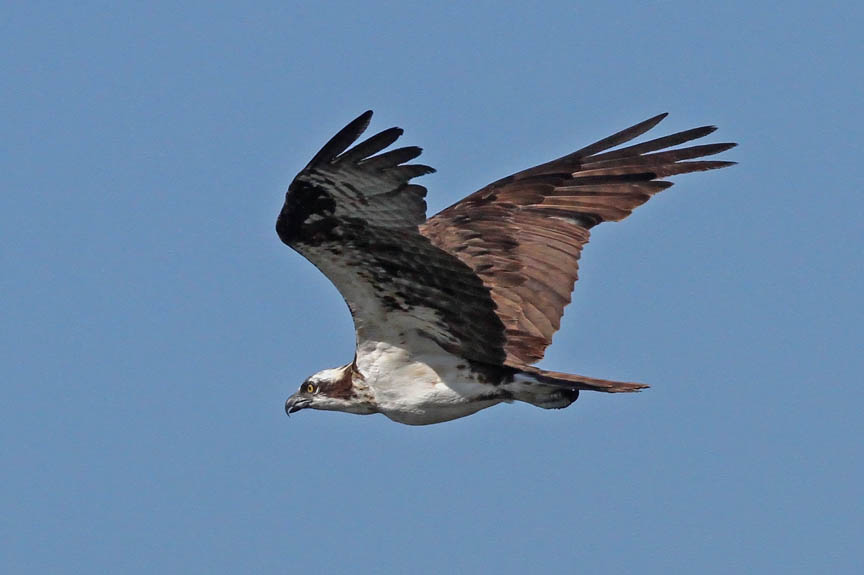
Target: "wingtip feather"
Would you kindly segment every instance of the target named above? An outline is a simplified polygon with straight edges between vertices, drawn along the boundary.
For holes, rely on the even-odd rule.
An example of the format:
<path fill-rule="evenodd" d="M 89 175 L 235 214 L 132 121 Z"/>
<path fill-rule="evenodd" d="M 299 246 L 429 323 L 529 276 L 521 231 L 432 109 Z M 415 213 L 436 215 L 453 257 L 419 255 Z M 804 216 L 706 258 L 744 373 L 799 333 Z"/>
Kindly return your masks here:
<path fill-rule="evenodd" d="M 627 128 L 600 140 L 573 153 L 564 158 L 572 157 L 577 158 L 587 157 L 609 149 L 629 141 L 647 132 L 652 129 L 664 119 L 668 116 L 668 112 L 664 112 Z"/>
<path fill-rule="evenodd" d="M 312 159 L 307 166 L 308 167 L 321 162 L 327 162 L 331 161 L 353 144 L 365 131 L 368 127 L 373 114 L 372 110 L 367 110 L 353 120 L 344 127 L 326 143 Z"/>
<path fill-rule="evenodd" d="M 655 116 L 646 121 L 647 122 L 654 122 L 652 127 L 655 126 L 669 115 L 669 112 L 665 112 L 658 114 Z"/>

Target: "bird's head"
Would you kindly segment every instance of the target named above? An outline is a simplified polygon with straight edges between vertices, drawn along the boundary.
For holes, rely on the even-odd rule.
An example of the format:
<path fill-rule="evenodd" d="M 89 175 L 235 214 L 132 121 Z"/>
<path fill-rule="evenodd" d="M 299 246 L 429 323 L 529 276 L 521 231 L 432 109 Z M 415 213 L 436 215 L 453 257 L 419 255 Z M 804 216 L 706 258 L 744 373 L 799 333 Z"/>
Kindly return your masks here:
<path fill-rule="evenodd" d="M 355 380 L 363 378 L 353 370 L 353 363 L 339 368 L 326 369 L 313 374 L 302 383 L 298 391 L 287 399 L 285 405 L 285 410 L 288 415 L 306 408 L 364 414 L 374 413 L 371 400 L 368 394 L 368 389 L 363 385 L 357 385 Z"/>

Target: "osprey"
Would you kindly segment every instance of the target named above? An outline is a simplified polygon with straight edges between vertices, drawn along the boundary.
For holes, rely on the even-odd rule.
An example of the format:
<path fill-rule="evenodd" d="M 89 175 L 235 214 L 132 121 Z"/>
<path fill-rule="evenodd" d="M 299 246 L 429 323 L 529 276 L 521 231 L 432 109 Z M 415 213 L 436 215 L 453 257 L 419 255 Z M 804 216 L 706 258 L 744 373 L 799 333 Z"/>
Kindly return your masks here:
<path fill-rule="evenodd" d="M 656 193 L 673 185 L 663 177 L 730 166 L 735 162 L 692 160 L 727 150 L 736 144 L 723 143 L 667 149 L 707 135 L 717 128 L 706 126 L 611 150 L 645 133 L 667 116 L 663 113 L 565 156 L 496 181 L 427 219 L 424 187 L 410 182 L 413 178 L 434 172 L 430 166 L 406 163 L 421 155 L 418 146 L 384 151 L 402 135 L 401 128 L 389 128 L 351 147 L 366 129 L 373 113 L 368 110 L 339 131 L 292 181 L 275 227 L 281 240 L 309 260 L 333 282 L 348 304 L 356 330 L 356 352 L 352 362 L 311 375 L 284 404 L 288 414 L 307 408 L 362 414 L 380 413 L 402 424 L 423 425 L 456 419 L 503 402 L 522 401 L 544 408 L 566 408 L 578 398 L 580 391 L 633 392 L 648 386 L 544 370 L 530 365 L 541 359 L 559 323 L 577 278 L 578 260 L 592 228 L 602 222 L 621 220 Z"/>

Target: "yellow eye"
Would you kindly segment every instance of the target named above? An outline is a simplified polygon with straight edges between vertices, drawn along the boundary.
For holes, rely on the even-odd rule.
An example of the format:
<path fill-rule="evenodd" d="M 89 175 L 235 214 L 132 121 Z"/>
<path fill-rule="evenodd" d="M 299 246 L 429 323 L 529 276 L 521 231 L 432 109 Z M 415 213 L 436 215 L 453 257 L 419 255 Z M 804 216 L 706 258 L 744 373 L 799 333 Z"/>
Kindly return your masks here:
<path fill-rule="evenodd" d="M 307 384 L 306 391 L 309 393 L 314 393 L 315 389 L 315 385 L 310 383 L 311 384 Z"/>

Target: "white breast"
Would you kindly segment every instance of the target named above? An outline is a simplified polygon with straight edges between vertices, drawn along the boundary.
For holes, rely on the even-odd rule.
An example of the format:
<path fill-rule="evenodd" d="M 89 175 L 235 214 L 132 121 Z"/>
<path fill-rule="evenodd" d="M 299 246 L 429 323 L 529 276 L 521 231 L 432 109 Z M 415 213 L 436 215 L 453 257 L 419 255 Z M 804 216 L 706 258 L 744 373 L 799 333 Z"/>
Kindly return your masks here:
<path fill-rule="evenodd" d="M 465 416 L 500 402 L 498 398 L 489 398 L 490 384 L 479 382 L 466 361 L 445 351 L 432 341 L 416 335 L 416 341 L 406 342 L 404 346 L 384 342 L 364 341 L 359 344 L 357 350 L 357 368 L 365 376 L 365 382 L 373 391 L 379 411 L 394 421 L 412 425 L 422 425 L 441 422 Z"/>

